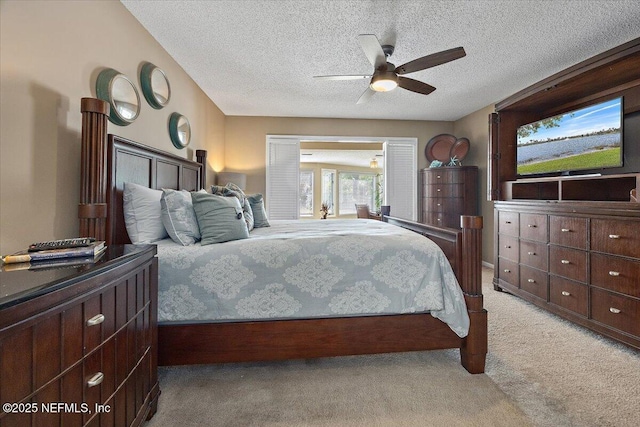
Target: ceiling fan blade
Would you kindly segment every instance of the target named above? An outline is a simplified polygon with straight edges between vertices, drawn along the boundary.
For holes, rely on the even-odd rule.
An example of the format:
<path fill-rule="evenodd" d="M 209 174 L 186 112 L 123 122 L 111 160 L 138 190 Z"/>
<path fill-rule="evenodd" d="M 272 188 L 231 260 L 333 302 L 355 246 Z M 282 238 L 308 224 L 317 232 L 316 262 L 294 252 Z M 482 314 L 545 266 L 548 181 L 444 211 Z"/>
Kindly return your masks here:
<path fill-rule="evenodd" d="M 325 80 L 355 80 L 371 78 L 373 76 L 371 75 L 328 75 L 324 76 L 313 76 L 313 78 Z"/>
<path fill-rule="evenodd" d="M 466 56 L 466 53 L 462 47 L 455 48 L 422 57 L 404 64 L 395 69 L 396 73 L 401 75 L 419 71 L 446 63 Z"/>
<path fill-rule="evenodd" d="M 386 56 L 379 41 L 375 35 L 371 34 L 362 34 L 357 37 L 365 54 L 371 63 L 374 67 L 375 70 L 386 63 Z"/>
<path fill-rule="evenodd" d="M 357 102 L 357 104 L 360 104 L 365 103 L 370 100 L 370 99 L 376 92 L 369 87 L 367 87 L 367 89 L 365 91 L 360 97 Z"/>
<path fill-rule="evenodd" d="M 427 95 L 436 90 L 436 88 L 432 86 L 422 82 L 412 79 L 404 77 L 398 76 L 398 86 L 404 89 L 417 93 Z"/>

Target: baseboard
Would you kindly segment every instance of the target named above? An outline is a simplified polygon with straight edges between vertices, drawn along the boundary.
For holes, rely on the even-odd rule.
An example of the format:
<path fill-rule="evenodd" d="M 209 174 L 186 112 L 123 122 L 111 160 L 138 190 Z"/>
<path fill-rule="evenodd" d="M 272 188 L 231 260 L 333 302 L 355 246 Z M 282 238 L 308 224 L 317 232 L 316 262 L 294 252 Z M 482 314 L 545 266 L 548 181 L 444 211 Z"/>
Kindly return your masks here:
<path fill-rule="evenodd" d="M 484 261 L 482 261 L 482 266 L 490 269 L 494 269 L 494 265 L 488 262 Z"/>

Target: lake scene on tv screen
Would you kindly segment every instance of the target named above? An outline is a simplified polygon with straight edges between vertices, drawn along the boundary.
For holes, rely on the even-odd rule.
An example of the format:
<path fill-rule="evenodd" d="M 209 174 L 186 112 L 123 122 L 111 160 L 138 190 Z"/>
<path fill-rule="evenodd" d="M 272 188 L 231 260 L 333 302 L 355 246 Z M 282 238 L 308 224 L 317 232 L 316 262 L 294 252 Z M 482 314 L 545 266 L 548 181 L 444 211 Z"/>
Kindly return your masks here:
<path fill-rule="evenodd" d="M 519 127 L 517 131 L 517 174 L 522 175 L 597 169 L 621 166 L 622 160 L 622 98 L 618 98 L 568 113 L 555 116 Z"/>

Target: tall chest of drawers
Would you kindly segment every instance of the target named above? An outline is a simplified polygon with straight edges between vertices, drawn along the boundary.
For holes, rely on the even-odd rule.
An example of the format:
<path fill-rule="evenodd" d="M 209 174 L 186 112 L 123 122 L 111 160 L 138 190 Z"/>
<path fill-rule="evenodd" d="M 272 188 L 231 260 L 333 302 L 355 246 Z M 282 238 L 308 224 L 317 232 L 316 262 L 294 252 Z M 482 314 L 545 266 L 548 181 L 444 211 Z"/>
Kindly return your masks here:
<path fill-rule="evenodd" d="M 624 205 L 608 204 L 591 205 L 578 203 L 498 202 L 495 206 L 495 256 L 494 287 L 506 290 L 550 311 L 593 330 L 640 349 L 640 209 L 624 209 Z"/>
<path fill-rule="evenodd" d="M 0 426 L 138 426 L 155 413 L 159 392 L 157 371 L 157 264 L 155 245 L 111 245 L 95 264 L 46 270 L 3 271 L 0 275 L 3 293 L 0 297 L 0 400 L 3 405 L 0 415 Z"/>
<path fill-rule="evenodd" d="M 421 212 L 420 219 L 422 223 L 454 228 L 460 228 L 460 215 L 477 215 L 478 191 L 478 168 L 474 166 L 454 166 L 450 167 L 428 168 L 420 170 L 420 200 Z"/>

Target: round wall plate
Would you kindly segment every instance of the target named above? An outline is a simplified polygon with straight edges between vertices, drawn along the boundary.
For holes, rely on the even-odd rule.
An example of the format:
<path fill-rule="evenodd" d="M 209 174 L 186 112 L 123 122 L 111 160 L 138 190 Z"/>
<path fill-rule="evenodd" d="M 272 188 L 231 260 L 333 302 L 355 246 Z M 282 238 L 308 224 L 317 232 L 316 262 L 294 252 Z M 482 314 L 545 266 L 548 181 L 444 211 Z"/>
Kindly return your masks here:
<path fill-rule="evenodd" d="M 167 105 L 171 96 L 171 88 L 167 77 L 163 70 L 151 63 L 147 62 L 142 67 L 140 73 L 140 81 L 143 94 L 150 106 L 155 109 L 161 109 Z"/>
<path fill-rule="evenodd" d="M 107 68 L 98 75 L 96 82 L 96 93 L 98 98 L 108 102 L 110 106 L 109 120 L 116 125 L 125 126 L 130 124 L 138 117 L 140 110 L 140 98 L 137 90 L 134 84 L 123 74 L 111 68 Z"/>
<path fill-rule="evenodd" d="M 428 161 L 438 160 L 445 163 L 449 162 L 450 158 L 449 154 L 453 145 L 456 141 L 456 137 L 454 135 L 446 134 L 441 134 L 432 138 L 427 144 L 425 148 L 425 155 Z"/>
<path fill-rule="evenodd" d="M 179 149 L 185 148 L 190 142 L 191 132 L 190 123 L 186 117 L 176 112 L 171 114 L 169 121 L 169 130 L 170 138 L 174 146 Z"/>

